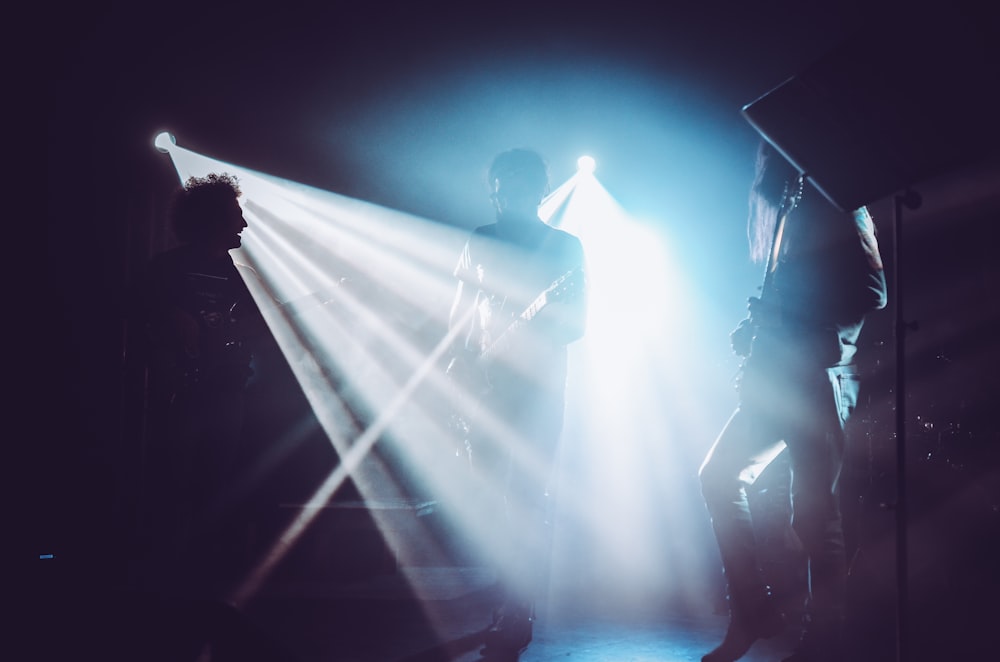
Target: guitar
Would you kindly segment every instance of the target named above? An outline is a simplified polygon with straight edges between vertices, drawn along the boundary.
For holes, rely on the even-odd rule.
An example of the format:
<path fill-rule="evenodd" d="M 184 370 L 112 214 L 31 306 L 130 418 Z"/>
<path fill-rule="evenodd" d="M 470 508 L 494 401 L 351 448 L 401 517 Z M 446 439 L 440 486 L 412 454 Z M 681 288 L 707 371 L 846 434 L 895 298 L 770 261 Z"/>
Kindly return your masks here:
<path fill-rule="evenodd" d="M 572 287 L 572 277 L 578 272 L 575 268 L 568 271 L 558 278 L 536 297 L 479 355 L 476 360 L 476 366 L 482 373 L 487 373 L 490 366 L 495 363 L 497 357 L 508 351 L 516 337 L 522 333 L 525 326 L 531 322 L 543 309 Z"/>
<path fill-rule="evenodd" d="M 787 219 L 802 197 L 805 175 L 800 175 L 794 183 L 787 186 L 778 210 L 759 297 L 751 298 L 750 302 L 765 303 L 772 297 L 773 279 L 781 254 L 785 228 Z M 759 328 L 759 321 L 755 320 L 751 312 L 733 331 L 730 335 L 733 348 L 742 358 L 735 380 L 736 388 L 741 386 L 752 352 L 752 347 Z"/>
<path fill-rule="evenodd" d="M 452 358 L 446 370 L 446 374 L 463 389 L 483 396 L 489 393 L 492 387 L 489 380 L 489 370 L 503 354 L 507 352 L 529 324 L 551 303 L 559 298 L 574 286 L 573 278 L 579 273 L 579 267 L 574 267 L 563 274 L 538 295 L 511 323 L 478 354 L 472 364 L 468 365 L 458 358 Z M 449 419 L 449 427 L 459 439 L 466 455 L 471 458 L 471 426 L 467 417 L 455 411 Z M 462 455 L 461 446 L 456 454 Z"/>

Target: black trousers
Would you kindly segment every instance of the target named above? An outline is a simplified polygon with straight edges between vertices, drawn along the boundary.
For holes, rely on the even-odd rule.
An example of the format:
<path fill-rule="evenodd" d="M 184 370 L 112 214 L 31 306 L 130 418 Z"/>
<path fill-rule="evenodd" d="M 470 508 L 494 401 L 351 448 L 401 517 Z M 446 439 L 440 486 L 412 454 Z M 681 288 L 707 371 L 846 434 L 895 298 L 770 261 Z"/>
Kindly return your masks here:
<path fill-rule="evenodd" d="M 546 584 L 551 549 L 553 500 L 550 490 L 550 480 L 557 455 L 564 415 L 564 394 L 557 389 L 539 388 L 537 384 L 523 381 L 517 384 L 500 382 L 489 398 L 487 415 L 481 418 L 478 433 L 473 437 L 471 454 L 475 478 L 479 517 L 490 524 L 487 531 L 489 556 L 496 568 L 507 599 L 521 603 L 532 603 Z"/>
<path fill-rule="evenodd" d="M 741 401 L 711 449 L 700 471 L 702 490 L 716 537 L 731 597 L 763 593 L 765 580 L 759 570 L 752 519 L 747 499 L 747 489 L 768 465 L 787 447 L 791 471 L 792 526 L 809 560 L 810 613 L 842 618 L 846 595 L 846 556 L 837 484 L 843 460 L 845 424 L 856 405 L 859 383 L 855 370 L 849 366 L 790 376 L 747 374 L 741 386 Z"/>

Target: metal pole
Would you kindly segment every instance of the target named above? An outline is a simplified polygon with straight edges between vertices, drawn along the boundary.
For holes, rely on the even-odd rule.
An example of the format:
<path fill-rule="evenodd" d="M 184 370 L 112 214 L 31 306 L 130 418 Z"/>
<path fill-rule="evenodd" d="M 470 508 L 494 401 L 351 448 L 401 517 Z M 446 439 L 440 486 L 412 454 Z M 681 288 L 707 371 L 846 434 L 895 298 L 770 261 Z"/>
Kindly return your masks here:
<path fill-rule="evenodd" d="M 895 326 L 896 372 L 895 392 L 896 396 L 895 424 L 896 438 L 896 468 L 897 472 L 895 512 L 896 516 L 896 548 L 897 610 L 896 633 L 897 662 L 904 662 L 908 657 L 908 616 L 907 612 L 908 596 L 907 498 L 906 491 L 905 396 L 905 338 L 907 327 L 903 313 L 902 266 L 902 223 L 903 207 L 916 210 L 921 204 L 921 197 L 911 190 L 894 197 L 893 233 L 894 237 L 893 249 L 894 297 Z"/>

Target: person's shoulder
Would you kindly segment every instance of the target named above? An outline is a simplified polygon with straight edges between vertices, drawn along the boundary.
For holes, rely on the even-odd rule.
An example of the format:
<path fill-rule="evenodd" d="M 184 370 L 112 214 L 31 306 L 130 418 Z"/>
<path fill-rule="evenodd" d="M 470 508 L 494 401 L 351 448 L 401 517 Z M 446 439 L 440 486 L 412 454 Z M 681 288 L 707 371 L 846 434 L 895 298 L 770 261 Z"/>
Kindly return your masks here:
<path fill-rule="evenodd" d="M 582 242 L 577 236 L 565 230 L 551 226 L 546 224 L 550 244 L 558 246 L 565 250 L 582 250 Z"/>
<path fill-rule="evenodd" d="M 471 250 L 476 251 L 482 248 L 494 245 L 499 239 L 498 225 L 495 223 L 477 226 L 470 231 L 467 240 L 467 247 Z"/>
<path fill-rule="evenodd" d="M 579 243 L 579 240 L 577 236 L 563 229 L 546 224 L 545 224 L 549 232 L 558 237 L 563 241 Z"/>
<path fill-rule="evenodd" d="M 498 231 L 497 223 L 491 223 L 489 224 L 481 225 L 473 229 L 471 233 L 473 237 L 488 237 L 493 238 L 497 237 Z"/>

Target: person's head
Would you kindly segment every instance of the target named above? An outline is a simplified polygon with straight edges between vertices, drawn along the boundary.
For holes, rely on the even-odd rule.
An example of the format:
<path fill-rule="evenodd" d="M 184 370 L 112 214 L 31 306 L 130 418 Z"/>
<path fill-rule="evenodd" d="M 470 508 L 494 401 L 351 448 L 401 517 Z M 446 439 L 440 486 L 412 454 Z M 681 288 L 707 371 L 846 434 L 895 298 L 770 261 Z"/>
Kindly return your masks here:
<path fill-rule="evenodd" d="M 499 218 L 537 218 L 537 210 L 541 201 L 548 191 L 548 168 L 544 159 L 535 151 L 518 148 L 503 152 L 495 157 L 488 171 L 488 180 L 493 201 Z"/>
<path fill-rule="evenodd" d="M 170 212 L 173 230 L 179 241 L 186 244 L 197 244 L 213 252 L 223 253 L 241 245 L 240 233 L 247 225 L 237 199 L 243 194 L 236 178 L 230 174 L 213 174 L 201 178 L 191 177 L 175 195 Z"/>
<path fill-rule="evenodd" d="M 800 174 L 783 156 L 768 143 L 762 140 L 757 147 L 754 179 L 751 187 L 749 200 L 748 235 L 751 257 L 754 261 L 761 262 L 765 261 L 771 245 L 779 211 L 787 196 L 793 195 L 797 187 Z"/>

